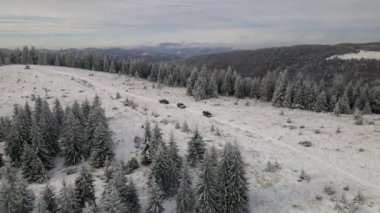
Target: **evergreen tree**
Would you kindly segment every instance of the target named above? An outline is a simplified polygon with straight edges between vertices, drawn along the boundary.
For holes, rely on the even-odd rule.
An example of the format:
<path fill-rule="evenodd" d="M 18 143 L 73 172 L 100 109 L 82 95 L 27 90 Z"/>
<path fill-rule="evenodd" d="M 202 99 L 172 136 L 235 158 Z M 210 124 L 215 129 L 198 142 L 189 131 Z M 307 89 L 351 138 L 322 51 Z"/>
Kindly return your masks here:
<path fill-rule="evenodd" d="M 79 122 L 71 111 L 69 111 L 65 116 L 65 118 L 66 116 L 61 135 L 61 139 L 62 149 L 63 155 L 65 159 L 65 165 L 69 165 L 68 166 L 77 164 L 82 160 L 83 148 L 82 148 L 84 141 L 84 135 L 83 131 Z"/>
<path fill-rule="evenodd" d="M 326 93 L 323 90 L 317 97 L 316 101 L 314 105 L 314 111 L 319 112 L 324 112 L 328 110 L 328 106 Z"/>
<path fill-rule="evenodd" d="M 234 86 L 233 75 L 231 67 L 229 67 L 224 77 L 223 83 L 222 86 L 222 91 L 225 96 L 229 96 L 233 95 Z"/>
<path fill-rule="evenodd" d="M 368 100 L 365 104 L 364 108 L 363 109 L 363 113 L 366 114 L 371 114 L 372 112 L 372 110 L 369 102 Z"/>
<path fill-rule="evenodd" d="M 193 212 L 195 204 L 195 199 L 193 191 L 191 187 L 191 178 L 189 174 L 187 165 L 184 165 L 182 169 L 178 192 L 176 196 L 176 201 L 177 205 L 176 209 L 178 213 L 188 213 Z"/>
<path fill-rule="evenodd" d="M 193 90 L 198 77 L 198 69 L 195 67 L 192 71 L 190 77 L 187 79 L 186 88 L 187 95 L 192 96 L 193 94 Z"/>
<path fill-rule="evenodd" d="M 54 188 L 48 184 L 47 183 L 42 193 L 42 200 L 44 200 L 46 204 L 46 210 L 47 210 L 52 213 L 56 212 L 58 210 L 58 206 L 54 192 Z"/>
<path fill-rule="evenodd" d="M 97 127 L 95 128 L 94 137 L 92 143 L 90 157 L 90 161 L 92 166 L 96 168 L 104 167 L 106 160 L 112 160 L 114 156 L 113 148 L 113 144 L 110 131 L 107 124 L 105 126 L 103 122 L 99 122 Z"/>
<path fill-rule="evenodd" d="M 83 103 L 82 102 L 81 109 L 86 120 L 88 119 L 91 108 L 90 104 L 89 103 L 87 97 Z"/>
<path fill-rule="evenodd" d="M 39 158 L 34 144 L 31 146 L 25 144 L 23 153 L 22 158 L 22 171 L 24 178 L 25 178 L 30 182 L 42 183 L 46 180 L 47 176 L 46 172 L 45 167 L 40 158 Z"/>
<path fill-rule="evenodd" d="M 59 207 L 57 213 L 79 213 L 81 212 L 78 200 L 77 199 L 75 193 L 75 191 L 71 185 L 66 185 L 65 181 L 63 181 L 62 186 L 62 187 L 59 194 L 58 201 Z"/>
<path fill-rule="evenodd" d="M 116 73 L 115 61 L 114 59 L 111 63 L 109 70 L 110 73 Z"/>
<path fill-rule="evenodd" d="M 129 210 L 129 212 L 139 212 L 140 208 L 139 199 L 137 192 L 137 190 L 133 181 L 131 180 L 129 180 L 127 184 L 126 192 L 126 196 L 127 206 Z"/>
<path fill-rule="evenodd" d="M 98 101 L 94 101 L 94 106 L 98 106 L 91 109 L 90 112 L 89 116 L 87 120 L 86 128 L 85 133 L 86 138 L 85 143 L 83 148 L 84 150 L 84 157 L 87 158 L 90 156 L 92 150 L 91 150 L 95 143 L 94 139 L 95 133 L 96 128 L 101 124 L 107 129 L 108 129 L 108 124 L 105 116 L 104 109 L 97 105 L 101 104 L 96 102 Z"/>
<path fill-rule="evenodd" d="M 218 95 L 218 75 L 217 71 L 213 71 L 212 75 L 211 73 L 210 81 L 208 83 L 207 92 L 209 95 L 209 97 L 217 97 Z"/>
<path fill-rule="evenodd" d="M 155 180 L 151 180 L 150 187 L 150 196 L 148 202 L 148 206 L 146 210 L 146 213 L 163 213 L 164 211 L 164 209 L 162 205 L 161 194 L 160 188 L 156 185 Z"/>
<path fill-rule="evenodd" d="M 169 160 L 168 150 L 165 144 L 165 143 L 162 142 L 158 148 L 156 156 L 154 160 L 153 165 L 150 176 L 150 179 L 154 179 L 156 184 L 158 188 L 159 187 L 161 191 L 165 193 L 165 197 L 170 195 L 170 188 L 171 182 L 170 184 L 171 178 L 169 173 L 170 167 L 169 169 L 170 163 L 169 165 L 170 158 Z"/>
<path fill-rule="evenodd" d="M 204 141 L 198 130 L 199 129 L 196 129 L 193 134 L 193 135 L 188 143 L 188 153 L 187 160 L 192 167 L 195 167 L 203 158 L 206 150 L 205 146 L 206 146 Z"/>
<path fill-rule="evenodd" d="M 284 106 L 285 97 L 286 95 L 288 82 L 287 71 L 280 73 L 278 78 L 277 79 L 275 88 L 272 100 L 272 104 L 273 106 L 282 107 Z"/>
<path fill-rule="evenodd" d="M 38 199 L 37 200 L 33 210 L 33 213 L 52 213 L 52 211 L 47 210 L 48 206 L 47 202 L 41 197 Z"/>
<path fill-rule="evenodd" d="M 52 153 L 49 145 L 46 140 L 44 140 L 42 133 L 41 135 L 41 130 L 34 119 L 32 119 L 32 124 L 30 133 L 31 135 L 31 142 L 34 150 L 31 152 L 35 153 L 42 163 L 47 170 L 52 169 L 54 166 L 54 157 Z M 37 160 L 34 162 L 38 162 L 38 159 L 34 159 Z"/>
<path fill-rule="evenodd" d="M 123 213 L 127 212 L 127 207 L 123 204 L 122 199 L 117 188 L 114 180 L 113 179 L 107 183 L 104 189 L 104 190 L 101 201 L 101 208 L 100 208 L 102 212 L 117 213 Z"/>
<path fill-rule="evenodd" d="M 218 179 L 215 168 L 211 165 L 210 157 L 208 153 L 206 153 L 205 159 L 202 166 L 198 184 L 197 185 L 197 191 L 196 191 L 198 203 L 198 208 L 201 212 L 216 213 L 221 212 L 220 196 L 219 192 Z"/>
<path fill-rule="evenodd" d="M 59 99 L 55 99 L 53 106 L 53 112 L 54 124 L 53 128 L 55 132 L 54 135 L 55 135 L 57 139 L 61 136 L 60 135 L 64 120 L 64 112 L 60 103 Z"/>
<path fill-rule="evenodd" d="M 48 150 L 47 154 L 52 158 L 53 157 L 58 154 L 59 150 L 59 146 L 57 140 L 58 140 L 55 127 L 57 126 L 56 121 L 54 118 L 48 103 L 45 99 L 42 103 L 42 109 L 38 125 L 40 129 L 40 132 L 43 138 L 45 143 Z"/>
<path fill-rule="evenodd" d="M 94 205 L 95 203 L 95 195 L 94 180 L 92 174 L 84 167 L 82 167 L 80 174 L 76 179 L 75 182 L 75 194 L 81 208 L 83 208 L 86 204 L 90 205 Z"/>
<path fill-rule="evenodd" d="M 249 212 L 248 189 L 248 184 L 246 176 L 245 166 L 243 160 L 242 162 L 241 154 L 237 145 L 235 143 L 234 145 L 227 143 L 223 151 L 223 153 L 218 170 L 220 181 L 220 195 L 222 207 L 223 212 Z"/>
<path fill-rule="evenodd" d="M 195 82 L 193 91 L 192 92 L 193 95 L 195 100 L 197 101 L 200 100 L 207 98 L 206 90 L 207 88 L 207 82 L 205 78 L 199 77 L 196 82 Z"/>
<path fill-rule="evenodd" d="M 151 141 L 149 149 L 150 155 L 152 159 L 155 159 L 157 150 L 163 142 L 162 135 L 162 131 L 160 127 L 159 127 L 157 123 L 156 123 L 153 129 Z"/>
<path fill-rule="evenodd" d="M 78 120 L 83 129 L 87 128 L 86 127 L 86 119 L 80 106 L 78 102 L 75 100 L 71 108 L 72 112 L 77 120 Z"/>
<path fill-rule="evenodd" d="M 2 177 L 0 183 L 0 212 L 18 213 L 31 212 L 33 208 L 34 196 L 33 192 L 27 188 L 27 185 L 23 179 L 18 177 L 16 169 L 7 164 L 4 168 Z"/>
<path fill-rule="evenodd" d="M 169 168 L 168 175 L 170 178 L 170 186 L 168 191 L 168 195 L 170 196 L 175 195 L 178 189 L 180 176 L 180 172 L 182 167 L 182 159 L 180 155 L 179 154 L 179 150 L 174 137 L 171 133 L 168 148 L 168 157 L 169 161 L 168 162 Z"/>
<path fill-rule="evenodd" d="M 236 81 L 235 79 L 234 90 L 234 94 L 236 98 L 243 98 L 245 96 L 244 87 L 244 80 L 240 77 L 242 76 L 237 76 Z"/>
<path fill-rule="evenodd" d="M 14 114 L 14 118 L 11 125 L 10 131 L 7 138 L 5 145 L 5 152 L 9 157 L 12 163 L 16 166 L 20 166 L 21 164 L 21 158 L 24 144 L 27 143 L 27 142 L 23 136 L 27 130 L 23 129 L 22 121 L 21 119 L 21 115 L 19 114 Z"/>

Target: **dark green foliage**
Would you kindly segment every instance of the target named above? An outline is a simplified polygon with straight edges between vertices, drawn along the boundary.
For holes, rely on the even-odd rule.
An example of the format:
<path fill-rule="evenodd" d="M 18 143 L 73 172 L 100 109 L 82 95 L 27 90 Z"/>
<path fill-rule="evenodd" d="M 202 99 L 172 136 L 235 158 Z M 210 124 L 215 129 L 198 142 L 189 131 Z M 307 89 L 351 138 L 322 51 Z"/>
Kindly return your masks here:
<path fill-rule="evenodd" d="M 217 174 L 210 157 L 207 152 L 202 166 L 200 175 L 199 180 L 197 186 L 197 191 L 196 191 L 198 203 L 198 208 L 201 212 L 205 212 L 216 213 L 221 212 L 222 208 L 220 201 L 220 195 L 219 191 L 218 178 Z"/>
<path fill-rule="evenodd" d="M 181 175 L 179 183 L 179 187 L 178 192 L 176 196 L 176 202 L 177 206 L 176 209 L 178 213 L 188 213 L 193 212 L 195 204 L 195 199 L 193 191 L 191 184 L 191 178 L 189 174 L 187 165 L 184 165 L 181 172 Z"/>
<path fill-rule="evenodd" d="M 168 175 L 170 178 L 168 193 L 168 196 L 172 196 L 176 194 L 179 186 L 180 174 L 180 173 L 182 166 L 182 159 L 180 155 L 179 154 L 179 150 L 173 134 L 171 134 L 170 137 L 168 148 L 168 164 L 169 168 L 168 171 Z"/>
<path fill-rule="evenodd" d="M 106 160 L 112 160 L 114 156 L 113 147 L 113 143 L 111 137 L 111 133 L 109 129 L 108 130 L 108 125 L 106 122 L 106 126 L 103 122 L 99 122 L 94 132 L 94 136 L 93 140 L 91 144 L 90 162 L 93 167 L 98 168 L 103 167 L 105 164 Z"/>
<path fill-rule="evenodd" d="M 227 143 L 224 148 L 220 163 L 218 169 L 218 173 L 220 188 L 220 202 L 222 205 L 222 212 L 249 212 L 248 184 L 246 176 L 245 165 L 242 159 L 241 154 L 237 145 L 235 143 L 234 145 Z"/>
<path fill-rule="evenodd" d="M 61 136 L 60 135 L 64 120 L 64 112 L 62 108 L 59 100 L 57 99 L 55 99 L 53 108 L 53 112 L 54 122 L 55 120 L 53 127 L 55 133 L 53 134 L 55 135 L 57 139 Z"/>
<path fill-rule="evenodd" d="M 47 176 L 46 172 L 45 167 L 38 155 L 35 145 L 27 145 L 27 143 L 24 147 L 22 158 L 22 171 L 24 178 L 30 182 L 42 183 L 46 180 Z"/>
<path fill-rule="evenodd" d="M 61 135 L 61 140 L 62 153 L 65 159 L 65 165 L 69 166 L 70 165 L 74 165 L 78 163 L 82 160 L 83 152 L 84 135 L 83 130 L 79 122 L 71 111 L 70 111 L 65 114 L 65 121 L 63 127 L 63 129 Z"/>
<path fill-rule="evenodd" d="M 134 157 L 133 157 L 127 162 L 125 170 L 126 174 L 130 174 L 134 172 L 133 171 L 139 168 L 139 164 L 136 158 Z"/>
<path fill-rule="evenodd" d="M 48 149 L 49 155 L 53 157 L 58 154 L 59 150 L 59 146 L 57 141 L 58 139 L 58 135 L 56 128 L 57 126 L 56 121 L 50 109 L 48 102 L 45 99 L 42 104 L 42 109 L 38 125 L 40 129 L 40 131 L 46 144 Z"/>
<path fill-rule="evenodd" d="M 47 210 L 52 213 L 56 212 L 58 208 L 58 203 L 57 205 L 56 197 L 54 192 L 54 188 L 48 184 L 46 184 L 46 185 L 43 192 L 42 193 L 42 200 L 44 200 L 46 204 L 46 210 Z"/>
<path fill-rule="evenodd" d="M 146 213 L 163 213 L 164 211 L 164 209 L 162 205 L 161 194 L 163 193 L 159 190 L 161 189 L 156 185 L 155 180 L 151 180 L 150 187 L 150 196 L 148 202 L 148 206 L 146 210 Z"/>
<path fill-rule="evenodd" d="M 84 167 L 82 167 L 80 174 L 76 179 L 75 182 L 75 194 L 81 208 L 82 207 L 83 208 L 86 204 L 89 205 L 94 205 L 95 203 L 95 195 L 94 180 L 92 174 Z"/>
<path fill-rule="evenodd" d="M 187 161 L 188 161 L 190 166 L 194 167 L 202 160 L 203 160 L 205 152 L 206 152 L 205 143 L 203 140 L 203 139 L 198 130 L 196 129 L 193 134 L 193 135 L 188 143 L 188 150 Z"/>
<path fill-rule="evenodd" d="M 27 142 L 23 136 L 27 130 L 23 128 L 21 115 L 17 113 L 12 117 L 14 117 L 10 128 L 10 131 L 7 138 L 5 145 L 5 152 L 10 158 L 12 162 L 15 166 L 20 166 L 21 164 L 21 158 L 24 144 L 27 143 Z"/>
<path fill-rule="evenodd" d="M 137 192 L 137 190 L 133 181 L 131 180 L 129 180 L 127 184 L 125 201 L 126 199 L 127 206 L 130 212 L 139 212 L 140 208 L 139 199 Z"/>
<path fill-rule="evenodd" d="M 165 144 L 165 143 L 162 142 L 158 148 L 156 155 L 156 157 L 154 160 L 152 170 L 149 178 L 155 180 L 155 183 L 158 188 L 165 194 L 162 195 L 169 196 L 170 194 L 171 187 L 170 189 L 171 182 L 171 178 L 169 174 L 170 167 L 169 166 L 170 158 L 169 160 L 168 150 Z"/>
<path fill-rule="evenodd" d="M 74 188 L 70 185 L 66 185 L 65 181 L 63 181 L 62 186 L 62 187 L 59 193 L 58 200 L 59 207 L 57 213 L 80 213 L 81 211 L 81 209 L 78 201 L 76 196 Z"/>
<path fill-rule="evenodd" d="M 33 208 L 34 196 L 33 192 L 27 188 L 27 185 L 23 179 L 18 177 L 16 169 L 7 164 L 3 169 L 3 175 L 0 182 L 0 212 L 19 213 L 26 213 L 31 212 Z"/>
<path fill-rule="evenodd" d="M 39 126 L 33 118 L 32 120 L 32 124 L 30 132 L 31 138 L 31 146 L 33 146 L 34 151 L 47 170 L 48 170 L 54 167 L 54 156 L 52 152 L 51 151 L 51 147 L 43 137 L 42 132 L 42 131 Z"/>

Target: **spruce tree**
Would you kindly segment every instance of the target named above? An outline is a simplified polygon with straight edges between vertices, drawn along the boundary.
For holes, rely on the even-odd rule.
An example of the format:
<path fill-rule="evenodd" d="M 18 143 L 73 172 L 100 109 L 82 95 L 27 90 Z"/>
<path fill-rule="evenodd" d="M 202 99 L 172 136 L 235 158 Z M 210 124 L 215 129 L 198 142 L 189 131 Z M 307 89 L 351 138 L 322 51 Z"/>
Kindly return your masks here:
<path fill-rule="evenodd" d="M 24 132 L 28 130 L 23 129 L 22 121 L 21 119 L 21 115 L 19 114 L 15 114 L 14 118 L 11 125 L 9 135 L 8 133 L 7 139 L 5 145 L 5 152 L 9 157 L 12 163 L 16 166 L 20 166 L 21 164 L 21 158 L 24 144 L 27 143 L 27 142 L 23 136 Z"/>
<path fill-rule="evenodd" d="M 178 189 L 180 176 L 180 172 L 182 167 L 182 159 L 180 155 L 179 154 L 179 150 L 177 145 L 173 134 L 170 135 L 170 136 L 168 148 L 168 159 L 169 169 L 168 174 L 171 180 L 170 179 L 170 184 L 168 192 L 169 197 L 170 196 L 175 195 Z"/>
<path fill-rule="evenodd" d="M 57 139 L 61 136 L 60 135 L 64 120 L 64 112 L 60 103 L 59 99 L 55 99 L 53 106 L 53 112 L 54 124 L 53 128 L 55 132 L 55 137 L 56 135 Z"/>
<path fill-rule="evenodd" d="M 278 78 L 277 79 L 275 88 L 272 100 L 272 105 L 278 107 L 283 107 L 284 105 L 285 97 L 286 95 L 288 82 L 287 71 L 280 73 Z"/>
<path fill-rule="evenodd" d="M 163 142 L 162 134 L 162 130 L 161 129 L 158 125 L 156 122 L 152 132 L 152 136 L 149 149 L 151 158 L 154 159 L 155 159 L 157 150 Z"/>
<path fill-rule="evenodd" d="M 54 188 L 48 184 L 46 184 L 42 193 L 42 200 L 44 200 L 45 201 L 47 205 L 46 206 L 46 210 L 47 210 L 52 213 L 56 212 L 58 209 L 58 205 L 56 199 L 55 193 L 54 192 Z"/>
<path fill-rule="evenodd" d="M 65 116 L 65 121 L 63 127 L 63 129 L 61 135 L 61 139 L 62 153 L 65 159 L 65 165 L 69 166 L 72 165 L 78 164 L 82 159 L 83 149 L 82 147 L 84 142 L 84 135 L 83 130 L 79 122 L 74 116 L 74 115 L 70 110 Z"/>
<path fill-rule="evenodd" d="M 31 137 L 31 141 L 33 148 L 33 152 L 37 154 L 38 157 L 43 164 L 46 170 L 47 169 L 48 170 L 53 168 L 54 166 L 54 156 L 50 148 L 51 148 L 45 139 L 43 138 L 42 131 L 36 122 L 35 119 L 32 119 L 32 124 L 30 132 Z"/>
<path fill-rule="evenodd" d="M 98 168 L 103 167 L 105 164 L 106 160 L 112 160 L 114 156 L 113 148 L 113 144 L 110 130 L 108 129 L 108 125 L 106 126 L 103 122 L 99 122 L 96 128 L 95 128 L 93 141 L 92 141 L 90 157 L 90 162 L 93 167 Z"/>
<path fill-rule="evenodd" d="M 48 154 L 52 157 L 56 156 L 58 154 L 59 150 L 59 146 L 57 140 L 58 140 L 58 136 L 55 128 L 57 125 L 48 103 L 45 99 L 42 103 L 42 109 L 38 125 L 42 136 L 43 136 L 44 142 L 45 143 L 48 150 Z"/>
<path fill-rule="evenodd" d="M 164 211 L 164 209 L 162 205 L 161 194 L 162 194 L 159 187 L 156 185 L 155 180 L 151 180 L 149 193 L 150 195 L 148 202 L 148 206 L 146 210 L 146 213 L 163 213 Z"/>
<path fill-rule="evenodd" d="M 74 188 L 70 185 L 67 185 L 65 181 L 64 182 L 63 180 L 62 187 L 59 193 L 58 200 L 59 207 L 57 213 L 80 213 L 81 211 L 78 200 L 77 200 Z"/>
<path fill-rule="evenodd" d="M 324 112 L 328 110 L 328 106 L 326 93 L 323 90 L 317 97 L 316 102 L 315 102 L 313 110 L 317 112 Z"/>
<path fill-rule="evenodd" d="M 233 95 L 234 85 L 233 75 L 231 67 L 230 66 L 225 74 L 222 86 L 222 92 L 225 96 L 229 96 Z"/>
<path fill-rule="evenodd" d="M 372 112 L 372 110 L 369 102 L 368 100 L 365 104 L 364 108 L 363 109 L 363 114 L 371 114 Z"/>
<path fill-rule="evenodd" d="M 108 129 L 108 126 L 104 111 L 104 109 L 99 106 L 97 106 L 99 101 L 100 100 L 96 101 L 96 98 L 93 105 L 98 107 L 95 107 L 90 110 L 89 117 L 88 116 L 85 132 L 85 143 L 83 147 L 84 151 L 83 149 L 84 156 L 86 159 L 90 156 L 92 147 L 93 147 L 95 142 L 94 141 L 95 131 L 97 127 L 100 123 L 102 123 L 104 127 Z"/>
<path fill-rule="evenodd" d="M 48 210 L 48 205 L 46 201 L 41 197 L 39 198 L 38 198 L 35 205 L 34 206 L 33 213 L 53 213 L 53 212 Z"/>
<path fill-rule="evenodd" d="M 18 212 L 31 212 L 33 208 L 34 199 L 34 195 L 32 191 L 27 188 L 27 185 L 23 179 L 17 176 L 17 170 L 11 167 L 8 163 L 4 168 L 2 177 L 0 183 L 0 212 L 11 212 L 9 213 Z"/>
<path fill-rule="evenodd" d="M 80 106 L 78 102 L 75 100 L 71 108 L 72 112 L 77 120 L 78 120 L 81 125 L 84 130 L 86 126 L 86 119 Z"/>
<path fill-rule="evenodd" d="M 192 184 L 190 175 L 189 174 L 187 165 L 184 165 L 181 172 L 181 176 L 179 184 L 178 192 L 176 196 L 176 202 L 177 204 L 176 209 L 178 213 L 188 213 L 193 212 L 195 204 L 195 199 L 193 191 L 191 184 Z"/>
<path fill-rule="evenodd" d="M 129 180 L 127 184 L 126 196 L 127 206 L 129 210 L 129 212 L 139 212 L 140 208 L 139 199 L 138 195 L 137 190 L 133 181 L 131 180 Z"/>
<path fill-rule="evenodd" d="M 75 182 L 75 194 L 81 208 L 85 207 L 86 203 L 88 205 L 94 205 L 95 203 L 95 193 L 94 180 L 92 174 L 84 167 L 82 167 L 80 174 L 76 179 Z"/>
<path fill-rule="evenodd" d="M 212 165 L 210 157 L 207 152 L 201 169 L 198 183 L 196 192 L 197 196 L 198 209 L 202 212 L 216 213 L 221 212 L 220 196 L 219 192 L 218 179 L 217 174 L 215 169 Z"/>
<path fill-rule="evenodd" d="M 193 134 L 193 135 L 188 143 L 188 151 L 187 160 L 190 165 L 190 166 L 195 167 L 203 158 L 206 151 L 205 144 L 202 137 L 199 132 L 198 129 L 196 129 Z"/>
<path fill-rule="evenodd" d="M 89 103 L 87 97 L 83 103 L 82 102 L 81 109 L 86 120 L 88 119 L 91 108 L 90 104 Z"/>
<path fill-rule="evenodd" d="M 33 183 L 41 183 L 45 181 L 47 177 L 47 173 L 46 172 L 45 167 L 41 160 L 38 156 L 38 154 L 34 144 L 32 145 L 24 145 L 24 149 L 22 157 L 22 171 L 24 178 Z"/>
<path fill-rule="evenodd" d="M 169 196 L 171 180 L 169 174 L 170 167 L 169 161 L 170 161 L 169 157 L 168 150 L 164 142 L 162 142 L 158 148 L 155 159 L 154 158 L 153 166 L 151 171 L 150 178 L 155 180 L 157 185 L 164 194 L 165 196 Z"/>
<path fill-rule="evenodd" d="M 220 195 L 222 207 L 222 212 L 249 212 L 248 187 L 244 162 L 242 161 L 241 154 L 237 145 L 235 144 L 233 145 L 228 142 L 225 146 L 218 170 L 218 175 L 220 179 Z"/>
<path fill-rule="evenodd" d="M 127 212 L 127 207 L 123 204 L 122 199 L 116 186 L 114 179 L 113 179 L 107 183 L 104 189 L 101 200 L 100 205 L 101 212 L 118 213 L 123 213 Z"/>

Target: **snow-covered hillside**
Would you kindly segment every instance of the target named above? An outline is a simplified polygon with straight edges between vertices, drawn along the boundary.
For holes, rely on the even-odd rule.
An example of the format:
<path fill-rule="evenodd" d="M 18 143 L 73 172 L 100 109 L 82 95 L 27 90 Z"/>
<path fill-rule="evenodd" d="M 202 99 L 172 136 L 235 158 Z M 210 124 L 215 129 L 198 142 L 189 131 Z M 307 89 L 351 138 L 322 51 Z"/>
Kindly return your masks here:
<path fill-rule="evenodd" d="M 360 190 L 366 198 L 365 204 L 360 206 L 359 212 L 379 212 L 380 208 L 380 142 L 380 124 L 379 115 L 364 116 L 366 125 L 355 125 L 352 116 L 343 115 L 338 118 L 329 113 L 321 113 L 275 108 L 266 103 L 248 99 L 242 100 L 224 97 L 196 102 L 187 95 L 184 88 L 153 87 L 151 82 L 119 75 L 64 67 L 40 66 L 31 66 L 31 70 L 25 70 L 24 66 L 14 65 L 10 66 L 0 66 L 0 116 L 10 116 L 14 104 L 23 104 L 30 99 L 32 94 L 40 95 L 51 101 L 58 97 L 63 105 L 71 104 L 75 100 L 81 101 L 86 98 L 91 99 L 97 94 L 101 97 L 117 145 L 116 150 L 117 158 L 126 161 L 136 154 L 133 141 L 135 136 L 143 136 L 142 126 L 146 120 L 159 122 L 167 140 L 171 131 L 177 139 L 182 155 L 186 154 L 187 142 L 191 134 L 175 129 L 176 121 L 182 124 L 185 120 L 192 129 L 198 128 L 208 144 L 221 148 L 227 141 L 235 141 L 240 145 L 248 171 L 251 212 L 333 212 L 337 201 L 345 193 L 348 200 L 352 200 Z M 145 203 L 147 198 L 146 183 L 149 172 L 148 167 L 141 167 L 130 176 L 136 182 L 139 189 L 141 204 Z M 58 168 L 52 171 L 51 183 L 59 186 L 63 178 L 71 182 L 76 175 L 68 175 Z M 264 171 L 268 161 L 280 163 L 281 170 L 273 173 Z M 126 98 L 134 100 L 138 105 L 135 110 L 125 106 L 123 102 Z M 303 169 L 311 178 L 310 182 L 297 181 Z M 174 201 L 165 201 L 166 212 L 174 212 Z M 324 191 L 324 186 L 332 186 L 337 192 L 329 197 Z M 98 198 L 102 189 L 102 181 L 96 179 Z M 202 116 L 203 109 L 211 112 L 214 117 L 208 118 Z M 312 147 L 306 147 L 299 145 L 300 141 L 311 141 Z M 221 137 L 210 131 L 212 125 L 220 130 Z M 165 106 L 157 101 L 163 97 L 171 103 Z M 184 109 L 177 108 L 178 101 L 188 106 Z M 115 99 L 117 91 L 121 94 L 121 99 Z M 39 185 L 33 184 L 33 188 L 38 191 Z M 348 185 L 349 190 L 343 190 Z M 366 124 L 373 121 L 373 125 Z M 95 171 L 100 175 L 102 171 Z M 316 199 L 319 195 L 323 199 Z"/>
<path fill-rule="evenodd" d="M 380 58 L 380 51 L 372 51 L 360 50 L 359 52 L 355 53 L 341 54 L 343 55 L 337 55 L 329 57 L 329 59 L 335 58 L 336 57 L 338 58 L 347 60 L 352 59 L 374 59 L 379 60 Z"/>

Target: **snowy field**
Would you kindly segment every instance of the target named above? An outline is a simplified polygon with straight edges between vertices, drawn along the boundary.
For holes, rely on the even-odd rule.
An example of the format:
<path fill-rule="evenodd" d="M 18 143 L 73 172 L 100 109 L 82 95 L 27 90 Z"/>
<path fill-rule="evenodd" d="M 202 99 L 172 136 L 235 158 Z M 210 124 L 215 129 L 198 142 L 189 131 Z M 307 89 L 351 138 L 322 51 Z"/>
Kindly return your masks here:
<path fill-rule="evenodd" d="M 101 97 L 117 146 L 116 152 L 118 159 L 126 161 L 136 154 L 133 141 L 134 137 L 143 135 L 142 125 L 147 120 L 160 122 L 166 140 L 171 132 L 175 135 L 183 155 L 186 153 L 187 142 L 192 133 L 184 133 L 174 128 L 176 120 L 182 124 L 185 120 L 193 130 L 197 127 L 209 144 L 220 148 L 228 141 L 237 141 L 241 148 L 247 166 L 250 189 L 250 198 L 251 212 L 335 212 L 335 199 L 339 200 L 344 192 L 349 202 L 360 190 L 367 200 L 357 212 L 380 212 L 380 125 L 379 116 L 364 116 L 366 122 L 375 121 L 374 125 L 355 126 L 352 116 L 336 117 L 329 113 L 321 113 L 275 108 L 268 104 L 247 99 L 239 101 L 233 98 L 220 98 L 196 102 L 190 97 L 186 96 L 184 88 L 153 87 L 151 82 L 117 75 L 71 68 L 46 66 L 31 66 L 31 70 L 25 70 L 23 65 L 0 66 L 0 116 L 10 115 L 14 104 L 24 104 L 27 100 L 31 105 L 30 96 L 34 94 L 47 98 L 51 102 L 58 97 L 63 105 L 70 104 L 75 100 L 82 101 L 87 97 L 90 101 L 97 94 Z M 130 176 L 136 182 L 139 189 L 141 204 L 147 203 L 146 183 L 149 168 L 141 167 Z M 67 175 L 62 167 L 57 167 L 52 173 L 51 183 L 59 187 L 63 177 L 70 183 L 77 175 Z M 280 163 L 281 169 L 274 173 L 264 171 L 268 160 Z M 134 110 L 123 105 L 125 98 L 133 99 L 139 106 Z M 311 177 L 310 182 L 298 181 L 302 169 Z M 175 212 L 174 201 L 165 202 L 166 212 Z M 323 190 L 325 186 L 332 186 L 337 192 L 333 195 L 327 195 Z M 102 193 L 102 181 L 97 177 L 97 197 Z M 216 136 L 210 129 L 212 125 L 220 129 L 221 136 Z M 213 113 L 212 119 L 201 116 L 204 109 Z M 312 143 L 312 147 L 304 147 L 297 143 L 307 140 Z M 170 105 L 162 105 L 157 101 L 162 98 L 168 99 Z M 175 106 L 180 101 L 188 107 L 181 110 Z M 40 185 L 33 184 L 33 188 L 38 191 Z M 121 99 L 115 98 L 117 92 L 121 94 Z M 95 171 L 99 177 L 103 171 Z M 342 133 L 336 133 L 339 127 Z M 347 191 L 342 188 L 349 186 Z M 279 115 L 282 110 L 285 115 Z M 321 195 L 321 200 L 315 197 Z M 376 56 L 380 58 L 379 51 Z M 291 123 L 287 122 L 290 117 Z"/>
<path fill-rule="evenodd" d="M 375 59 L 379 60 L 380 58 L 380 51 L 371 51 L 361 50 L 357 53 L 351 53 L 339 55 L 332 56 L 327 59 L 331 59 L 336 57 L 342 59 L 348 60 L 351 59 Z"/>

